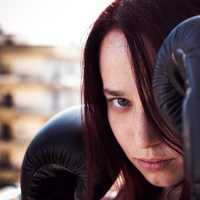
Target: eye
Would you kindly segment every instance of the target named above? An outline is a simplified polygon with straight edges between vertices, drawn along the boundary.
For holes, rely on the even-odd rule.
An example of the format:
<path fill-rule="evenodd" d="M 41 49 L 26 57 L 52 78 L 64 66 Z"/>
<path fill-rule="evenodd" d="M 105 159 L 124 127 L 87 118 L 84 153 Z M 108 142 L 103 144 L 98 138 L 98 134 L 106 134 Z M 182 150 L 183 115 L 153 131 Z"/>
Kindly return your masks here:
<path fill-rule="evenodd" d="M 110 101 L 114 107 L 121 108 L 125 108 L 129 106 L 130 106 L 130 101 L 124 98 L 114 98 L 107 100 Z"/>

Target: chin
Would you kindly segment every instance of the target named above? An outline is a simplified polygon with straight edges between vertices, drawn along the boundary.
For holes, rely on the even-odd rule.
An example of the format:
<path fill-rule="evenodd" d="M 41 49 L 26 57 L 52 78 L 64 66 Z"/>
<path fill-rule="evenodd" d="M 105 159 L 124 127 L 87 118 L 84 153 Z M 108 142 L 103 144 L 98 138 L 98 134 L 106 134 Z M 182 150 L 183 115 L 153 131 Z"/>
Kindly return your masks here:
<path fill-rule="evenodd" d="M 155 186 L 162 187 L 171 187 L 177 184 L 181 181 L 181 178 L 168 175 L 164 174 L 165 175 L 159 174 L 161 175 L 156 174 L 152 174 L 150 175 L 146 175 L 144 176 L 146 180 L 150 183 Z"/>

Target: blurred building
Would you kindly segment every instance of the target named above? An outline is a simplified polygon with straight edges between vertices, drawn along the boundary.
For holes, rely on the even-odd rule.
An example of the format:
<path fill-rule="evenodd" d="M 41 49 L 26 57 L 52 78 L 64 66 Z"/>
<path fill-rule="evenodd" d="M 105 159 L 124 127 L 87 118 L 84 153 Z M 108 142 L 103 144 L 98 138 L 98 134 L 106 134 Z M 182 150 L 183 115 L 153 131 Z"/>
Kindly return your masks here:
<path fill-rule="evenodd" d="M 0 188 L 7 184 L 17 182 L 19 178 L 20 169 L 24 153 L 27 146 L 44 122 L 49 119 L 50 116 L 70 106 L 75 105 L 80 103 L 80 62 L 79 51 L 75 48 L 58 48 L 43 46 L 33 46 L 22 44 L 18 44 L 14 41 L 13 36 L 4 34 L 0 29 Z"/>

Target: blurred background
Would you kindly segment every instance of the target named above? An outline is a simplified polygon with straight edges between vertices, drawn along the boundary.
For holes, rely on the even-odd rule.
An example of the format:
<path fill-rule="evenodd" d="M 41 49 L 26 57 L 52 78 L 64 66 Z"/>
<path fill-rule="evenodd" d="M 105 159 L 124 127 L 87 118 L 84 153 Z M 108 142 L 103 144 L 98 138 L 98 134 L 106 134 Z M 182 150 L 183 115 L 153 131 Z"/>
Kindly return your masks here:
<path fill-rule="evenodd" d="M 112 1 L 110 0 L 83 0 L 85 1 L 70 0 L 0 0 L 0 200 L 14 200 L 19 198 L 20 191 L 18 186 L 19 182 L 20 170 L 24 153 L 28 145 L 39 129 L 52 115 L 70 106 L 80 103 L 81 62 L 81 56 L 85 40 L 93 22 L 104 8 Z"/>

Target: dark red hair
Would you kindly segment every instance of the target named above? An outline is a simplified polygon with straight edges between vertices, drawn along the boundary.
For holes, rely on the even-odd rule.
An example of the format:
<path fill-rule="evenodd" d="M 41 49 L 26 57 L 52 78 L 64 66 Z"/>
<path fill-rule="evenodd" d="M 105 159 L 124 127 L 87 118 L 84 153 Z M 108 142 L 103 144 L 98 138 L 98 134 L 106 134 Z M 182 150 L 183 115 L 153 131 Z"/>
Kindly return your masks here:
<path fill-rule="evenodd" d="M 107 116 L 107 107 L 105 98 L 103 92 L 103 86 L 99 68 L 99 54 L 101 43 L 106 34 L 114 28 L 120 29 L 125 36 L 130 50 L 135 73 L 137 87 L 144 109 L 146 116 L 166 143 L 177 151 L 182 154 L 181 140 L 171 131 L 159 114 L 154 102 L 153 98 L 151 80 L 153 66 L 144 38 L 146 38 L 151 44 L 156 54 L 163 40 L 172 29 L 179 23 L 185 19 L 195 15 L 200 14 L 200 7 L 187 0 L 174 0 L 171 2 L 168 0 L 116 0 L 102 12 L 94 24 L 85 44 L 83 66 L 84 64 L 83 85 L 84 116 L 86 124 L 87 161 L 88 178 L 87 187 L 87 200 L 93 200 L 95 188 L 94 187 L 95 177 L 101 173 L 110 181 L 114 181 L 121 170 L 123 173 L 125 182 L 119 193 L 118 198 L 125 200 L 142 200 L 151 199 L 156 200 L 160 194 L 162 189 L 154 186 L 147 182 L 141 174 L 128 159 L 115 139 L 110 127 Z M 189 199 L 189 190 L 184 190 L 185 194 L 182 194 L 181 200 Z"/>

